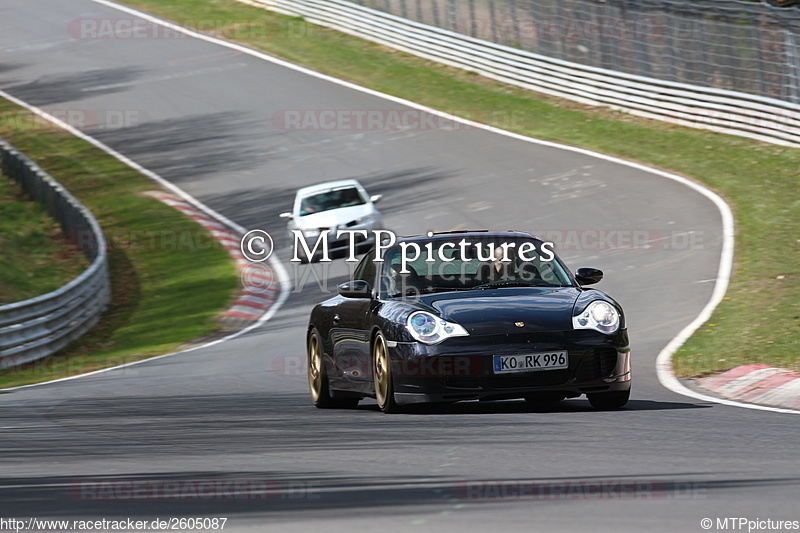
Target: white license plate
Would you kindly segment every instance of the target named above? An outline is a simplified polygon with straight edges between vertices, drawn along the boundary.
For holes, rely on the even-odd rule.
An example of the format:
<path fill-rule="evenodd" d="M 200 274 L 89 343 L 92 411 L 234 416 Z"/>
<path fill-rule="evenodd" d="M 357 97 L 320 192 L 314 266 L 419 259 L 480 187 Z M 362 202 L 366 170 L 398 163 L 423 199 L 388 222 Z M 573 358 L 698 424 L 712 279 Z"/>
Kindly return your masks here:
<path fill-rule="evenodd" d="M 554 352 L 546 352 L 529 354 L 509 355 L 493 355 L 493 366 L 495 374 L 537 371 L 564 369 L 568 368 L 569 364 L 567 351 L 558 351 Z"/>

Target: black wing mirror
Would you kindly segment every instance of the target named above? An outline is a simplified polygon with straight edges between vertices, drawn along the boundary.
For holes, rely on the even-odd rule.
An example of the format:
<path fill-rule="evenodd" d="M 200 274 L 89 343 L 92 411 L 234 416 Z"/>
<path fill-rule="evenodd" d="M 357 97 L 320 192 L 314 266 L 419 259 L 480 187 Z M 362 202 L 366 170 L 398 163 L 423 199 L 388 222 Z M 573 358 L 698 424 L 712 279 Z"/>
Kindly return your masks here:
<path fill-rule="evenodd" d="M 601 269 L 591 268 L 585 267 L 587 268 L 579 268 L 576 273 L 576 279 L 581 286 L 595 284 L 602 280 L 604 275 Z"/>
<path fill-rule="evenodd" d="M 355 280 L 340 284 L 338 287 L 338 294 L 348 298 L 372 298 L 372 290 L 368 282 L 361 280 Z"/>

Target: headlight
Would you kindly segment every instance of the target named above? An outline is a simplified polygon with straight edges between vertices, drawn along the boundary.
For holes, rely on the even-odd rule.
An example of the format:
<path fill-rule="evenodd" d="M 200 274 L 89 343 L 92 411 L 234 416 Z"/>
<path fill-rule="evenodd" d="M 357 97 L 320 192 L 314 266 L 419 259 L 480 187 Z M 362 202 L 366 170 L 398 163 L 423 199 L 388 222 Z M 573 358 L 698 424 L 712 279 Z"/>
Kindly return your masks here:
<path fill-rule="evenodd" d="M 425 344 L 437 344 L 450 337 L 461 336 L 469 336 L 468 332 L 458 324 L 446 321 L 430 313 L 423 311 L 416 311 L 409 316 L 407 320 L 407 327 L 413 338 Z"/>
<path fill-rule="evenodd" d="M 616 308 L 610 304 L 604 301 L 597 300 L 589 304 L 584 311 L 578 315 L 573 317 L 573 325 L 574 329 L 594 329 L 607 334 L 615 333 L 619 328 L 620 324 L 620 315 Z"/>
<path fill-rule="evenodd" d="M 303 236 L 308 239 L 318 237 L 321 231 L 319 228 L 310 228 L 312 229 L 308 229 L 302 230 Z"/>

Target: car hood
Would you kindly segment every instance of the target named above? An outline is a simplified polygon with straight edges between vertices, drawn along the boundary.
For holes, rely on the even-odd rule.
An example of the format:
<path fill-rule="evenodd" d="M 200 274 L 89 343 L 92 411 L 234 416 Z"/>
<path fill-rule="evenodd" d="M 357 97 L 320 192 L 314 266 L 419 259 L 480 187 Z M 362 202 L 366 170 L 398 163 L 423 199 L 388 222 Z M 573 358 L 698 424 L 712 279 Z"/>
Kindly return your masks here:
<path fill-rule="evenodd" d="M 336 226 L 343 226 L 348 223 L 376 212 L 372 204 L 366 204 L 353 206 L 315 213 L 303 216 L 298 216 L 294 218 L 295 226 L 299 229 L 324 228 L 332 228 Z"/>
<path fill-rule="evenodd" d="M 466 328 L 471 335 L 517 334 L 526 332 L 545 331 L 561 331 L 572 330 L 572 312 L 580 291 L 572 287 L 554 288 L 525 287 L 521 288 L 505 288 L 475 291 L 467 293 L 453 293 L 425 295 L 421 298 L 445 320 L 456 322 Z"/>

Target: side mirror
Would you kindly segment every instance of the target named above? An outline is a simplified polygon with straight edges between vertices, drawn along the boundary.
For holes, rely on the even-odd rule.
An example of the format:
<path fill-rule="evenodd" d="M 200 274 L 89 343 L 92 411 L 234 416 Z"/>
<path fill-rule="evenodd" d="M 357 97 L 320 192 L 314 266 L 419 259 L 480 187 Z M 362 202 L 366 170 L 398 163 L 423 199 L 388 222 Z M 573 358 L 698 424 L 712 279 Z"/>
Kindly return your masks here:
<path fill-rule="evenodd" d="M 579 268 L 576 273 L 576 279 L 581 286 L 595 284 L 602 280 L 604 275 L 602 270 L 594 268 Z"/>
<path fill-rule="evenodd" d="M 287 212 L 283 213 L 282 213 L 278 216 L 282 219 L 291 220 L 293 219 L 293 215 L 291 213 Z"/>
<path fill-rule="evenodd" d="M 370 197 L 370 201 L 373 203 L 378 203 L 383 197 L 383 195 L 381 194 L 375 194 L 377 195 L 373 195 Z"/>
<path fill-rule="evenodd" d="M 372 298 L 372 291 L 368 282 L 361 280 L 355 280 L 340 284 L 338 287 L 338 294 L 348 298 Z"/>

